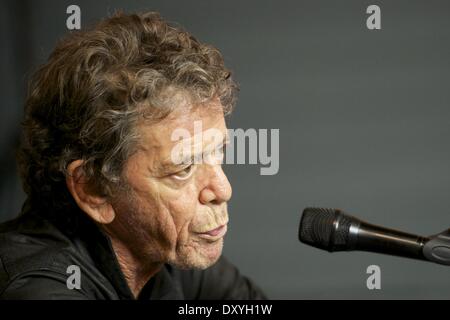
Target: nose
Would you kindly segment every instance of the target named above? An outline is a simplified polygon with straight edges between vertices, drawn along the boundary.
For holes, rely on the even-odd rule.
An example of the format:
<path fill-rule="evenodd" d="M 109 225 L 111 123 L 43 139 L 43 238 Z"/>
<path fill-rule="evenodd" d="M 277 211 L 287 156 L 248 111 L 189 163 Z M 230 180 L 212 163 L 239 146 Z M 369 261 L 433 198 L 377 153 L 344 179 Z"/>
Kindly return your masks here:
<path fill-rule="evenodd" d="M 207 165 L 208 177 L 209 177 L 208 182 L 205 187 L 201 191 L 199 196 L 201 204 L 207 204 L 209 203 L 218 204 L 229 201 L 231 197 L 232 193 L 232 188 L 221 166 L 222 165 Z"/>

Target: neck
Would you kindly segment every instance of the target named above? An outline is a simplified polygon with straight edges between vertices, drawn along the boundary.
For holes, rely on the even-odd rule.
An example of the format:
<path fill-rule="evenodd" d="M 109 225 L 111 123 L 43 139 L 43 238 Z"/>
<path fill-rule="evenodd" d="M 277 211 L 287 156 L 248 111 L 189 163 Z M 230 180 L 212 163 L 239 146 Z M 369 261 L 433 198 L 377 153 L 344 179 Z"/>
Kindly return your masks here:
<path fill-rule="evenodd" d="M 163 264 L 162 263 L 149 261 L 143 257 L 141 257 L 133 252 L 130 248 L 121 241 L 113 237 L 110 237 L 114 251 L 117 257 L 121 269 L 124 275 L 128 285 L 135 298 L 137 298 L 142 289 L 152 276 L 154 276 L 161 268 Z"/>

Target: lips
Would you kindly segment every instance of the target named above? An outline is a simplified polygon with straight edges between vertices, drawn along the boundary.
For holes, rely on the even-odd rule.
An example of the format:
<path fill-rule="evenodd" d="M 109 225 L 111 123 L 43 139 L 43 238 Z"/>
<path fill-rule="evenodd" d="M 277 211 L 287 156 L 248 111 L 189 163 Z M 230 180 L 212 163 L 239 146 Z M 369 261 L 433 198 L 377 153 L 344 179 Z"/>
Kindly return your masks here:
<path fill-rule="evenodd" d="M 225 226 L 223 225 L 221 226 L 218 227 L 218 228 L 211 230 L 207 232 L 204 233 L 212 236 L 217 236 Z"/>
<path fill-rule="evenodd" d="M 210 240 L 217 240 L 223 237 L 227 231 L 227 224 L 225 224 L 213 229 L 206 232 L 198 233 L 196 234 L 201 237 Z"/>

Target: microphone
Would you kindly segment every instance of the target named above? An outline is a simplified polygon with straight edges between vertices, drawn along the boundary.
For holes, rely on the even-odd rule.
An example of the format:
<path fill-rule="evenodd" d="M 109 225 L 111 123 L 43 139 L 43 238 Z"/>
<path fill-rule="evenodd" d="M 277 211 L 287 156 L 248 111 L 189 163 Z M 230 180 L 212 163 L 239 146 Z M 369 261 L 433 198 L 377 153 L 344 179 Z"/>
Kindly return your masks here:
<path fill-rule="evenodd" d="M 450 265 L 450 228 L 441 233 L 430 237 L 424 237 L 400 231 L 379 226 L 368 223 L 349 215 L 338 209 L 318 208 L 306 208 L 303 212 L 300 223 L 299 230 L 299 240 L 308 245 L 331 252 L 342 251 L 366 251 L 434 262 L 439 264 Z"/>

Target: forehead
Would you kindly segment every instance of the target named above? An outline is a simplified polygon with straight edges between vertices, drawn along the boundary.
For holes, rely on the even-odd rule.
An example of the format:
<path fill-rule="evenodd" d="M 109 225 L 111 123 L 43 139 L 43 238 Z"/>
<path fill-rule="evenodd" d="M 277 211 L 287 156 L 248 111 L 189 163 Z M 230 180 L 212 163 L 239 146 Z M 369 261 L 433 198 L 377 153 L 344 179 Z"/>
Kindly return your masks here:
<path fill-rule="evenodd" d="M 219 102 L 212 102 L 213 105 L 200 106 L 190 109 L 177 109 L 166 118 L 159 123 L 148 125 L 143 124 L 139 127 L 140 137 L 140 147 L 145 151 L 151 151 L 154 155 L 159 155 L 164 158 L 180 140 L 172 141 L 172 135 L 174 131 L 180 129 L 189 131 L 191 137 L 198 133 L 199 122 L 200 123 L 202 132 L 212 129 L 221 131 L 225 138 L 227 130 L 223 113 L 222 108 Z"/>

